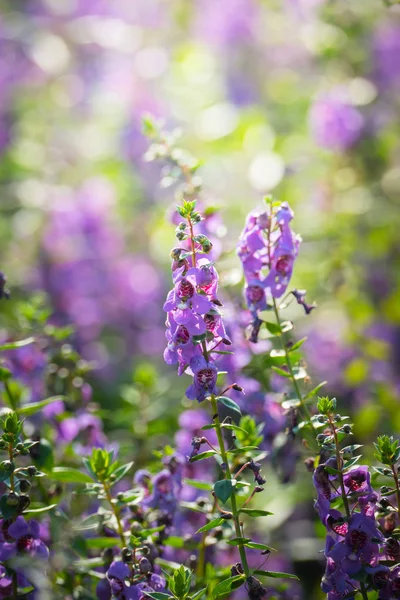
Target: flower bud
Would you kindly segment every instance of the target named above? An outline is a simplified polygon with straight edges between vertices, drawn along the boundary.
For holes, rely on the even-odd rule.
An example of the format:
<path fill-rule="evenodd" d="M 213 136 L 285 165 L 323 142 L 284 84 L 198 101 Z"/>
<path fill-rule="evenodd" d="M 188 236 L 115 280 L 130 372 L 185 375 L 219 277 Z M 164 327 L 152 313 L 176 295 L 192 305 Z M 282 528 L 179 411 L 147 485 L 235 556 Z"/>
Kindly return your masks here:
<path fill-rule="evenodd" d="M 20 480 L 19 484 L 20 490 L 23 493 L 27 493 L 31 486 L 31 483 L 27 480 Z"/>
<path fill-rule="evenodd" d="M 122 562 L 127 563 L 131 563 L 133 559 L 132 551 L 128 548 L 126 547 L 124 547 L 121 552 L 121 554 Z"/>
<path fill-rule="evenodd" d="M 144 557 L 142 557 L 139 561 L 139 570 L 141 574 L 147 574 L 152 571 L 152 566 L 148 558 Z"/>
<path fill-rule="evenodd" d="M 18 497 L 14 492 L 10 492 L 10 493 L 6 495 L 6 502 L 7 506 L 17 506 L 18 504 Z"/>

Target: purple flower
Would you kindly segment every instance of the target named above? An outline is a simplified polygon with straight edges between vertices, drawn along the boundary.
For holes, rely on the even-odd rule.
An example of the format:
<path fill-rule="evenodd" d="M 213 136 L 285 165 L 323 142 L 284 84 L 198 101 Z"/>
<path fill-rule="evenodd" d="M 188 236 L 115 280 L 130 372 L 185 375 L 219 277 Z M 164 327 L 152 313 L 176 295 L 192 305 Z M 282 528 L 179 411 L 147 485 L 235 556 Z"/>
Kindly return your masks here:
<path fill-rule="evenodd" d="M 400 565 L 397 565 L 390 570 L 386 570 L 387 568 L 381 566 L 377 567 L 373 570 L 368 568 L 367 571 L 372 574 L 372 582 L 375 588 L 379 590 L 379 600 L 392 600 L 400 598 Z"/>
<path fill-rule="evenodd" d="M 317 508 L 322 523 L 326 524 L 330 511 L 330 506 L 331 500 L 338 496 L 338 494 L 331 485 L 331 480 L 335 479 L 325 469 L 326 464 L 321 464 L 315 470 L 313 476 L 313 483 L 317 493 L 317 500 L 314 506 Z"/>
<path fill-rule="evenodd" d="M 327 538 L 325 553 L 326 559 L 326 568 L 325 573 L 322 579 L 321 586 L 322 591 L 326 593 L 328 600 L 338 600 L 344 597 L 356 587 L 345 572 L 342 571 L 340 563 L 338 563 L 330 556 L 330 552 L 334 544 L 334 540 L 330 537 Z"/>
<path fill-rule="evenodd" d="M 191 326 L 193 322 L 189 317 L 187 324 L 178 324 L 175 320 L 173 312 L 169 312 L 167 318 L 167 324 L 166 337 L 168 341 L 168 345 L 164 352 L 164 359 L 167 364 L 175 364 L 179 362 L 181 366 L 180 371 L 187 366 L 194 355 L 200 351 L 198 345 L 193 344 L 192 335 L 198 335 L 205 332 L 206 328 L 205 321 L 199 318 L 197 323 L 202 325 L 194 328 Z"/>
<path fill-rule="evenodd" d="M 319 97 L 310 108 L 310 124 L 313 135 L 318 145 L 329 150 L 336 151 L 344 151 L 348 149 L 356 143 L 360 137 L 364 126 L 364 118 L 357 108 L 351 105 L 347 97 L 340 88 Z"/>
<path fill-rule="evenodd" d="M 375 34 L 373 42 L 374 65 L 375 77 L 381 88 L 390 88 L 400 85 L 400 67 L 398 58 L 400 51 L 400 28 L 397 23 L 388 23 L 380 25 Z"/>
<path fill-rule="evenodd" d="M 181 486 L 180 476 L 179 472 L 172 472 L 171 468 L 165 468 L 151 479 L 151 492 L 143 501 L 143 506 L 149 508 L 158 509 L 167 514 L 172 518 L 177 508 Z"/>
<path fill-rule="evenodd" d="M 373 490 L 370 483 L 370 475 L 368 466 L 358 466 L 344 474 L 344 483 L 346 490 L 346 494 L 354 493 L 361 494 L 372 494 Z"/>
<path fill-rule="evenodd" d="M 10 524 L 6 521 L 1 521 L 0 544 L 0 561 L 8 560 L 14 557 L 18 554 L 27 553 L 41 559 L 47 559 L 49 555 L 48 547 L 40 540 L 40 530 L 39 523 L 34 520 L 26 522 L 23 516 L 18 516 L 14 522 Z"/>
<path fill-rule="evenodd" d="M 253 212 L 248 215 L 243 232 L 241 234 L 237 248 L 237 253 L 242 263 L 246 283 L 245 294 L 247 305 L 254 319 L 251 341 L 257 341 L 257 337 L 260 326 L 258 311 L 268 309 L 267 299 L 268 295 L 278 299 L 284 294 L 290 281 L 295 260 L 297 256 L 301 238 L 293 233 L 290 227 L 290 223 L 293 217 L 293 213 L 287 203 L 283 203 L 278 206 L 270 203 L 264 213 Z"/>
<path fill-rule="evenodd" d="M 382 542 L 384 538 L 378 529 L 374 518 L 359 513 L 355 513 L 348 519 L 348 526 L 344 541 L 336 543 L 328 553 L 328 557 L 332 558 L 336 564 L 340 563 L 342 570 L 349 575 L 355 575 L 362 569 L 363 565 L 372 566 L 377 565 L 379 554 L 379 545 L 376 540 L 381 540 Z"/>
<path fill-rule="evenodd" d="M 182 247 L 174 248 L 171 253 L 172 261 L 172 273 L 174 288 L 168 293 L 163 309 L 167 312 L 166 333 L 168 344 L 164 352 L 164 359 L 167 364 L 178 364 L 178 375 L 185 373 L 193 376 L 193 383 L 187 390 L 186 394 L 189 399 L 196 399 L 200 402 L 210 395 L 216 393 L 216 382 L 218 371 L 214 363 L 213 352 L 220 352 L 215 348 L 221 344 L 221 349 L 232 344 L 226 333 L 221 314 L 218 307 L 223 306 L 217 297 L 218 287 L 218 275 L 216 269 L 204 255 L 203 248 L 198 240 L 198 235 L 192 238 L 194 253 L 191 257 L 192 268 L 186 258 L 187 250 Z M 201 213 L 196 213 L 195 223 L 201 223 Z M 181 259 L 182 251 L 185 258 Z"/>
<path fill-rule="evenodd" d="M 12 593 L 12 582 L 13 584 L 12 576 L 7 574 L 7 572 L 4 566 L 0 565 L 0 598 L 4 598 L 11 597 Z"/>
<path fill-rule="evenodd" d="M 190 363 L 190 367 L 194 378 L 192 386 L 191 384 L 186 391 L 186 396 L 190 399 L 194 400 L 195 398 L 199 402 L 203 401 L 209 396 L 216 393 L 216 385 L 218 370 L 214 363 L 206 360 L 203 356 L 195 356 Z"/>

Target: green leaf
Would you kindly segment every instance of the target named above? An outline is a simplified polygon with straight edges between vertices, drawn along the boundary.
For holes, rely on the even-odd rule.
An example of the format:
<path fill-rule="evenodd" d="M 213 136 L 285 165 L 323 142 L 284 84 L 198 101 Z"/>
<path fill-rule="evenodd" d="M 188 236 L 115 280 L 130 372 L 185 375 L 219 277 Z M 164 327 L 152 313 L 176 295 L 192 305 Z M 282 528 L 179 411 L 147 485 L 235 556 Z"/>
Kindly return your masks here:
<path fill-rule="evenodd" d="M 12 517 L 16 515 L 18 511 L 18 507 L 17 504 L 10 506 L 7 503 L 7 495 L 3 495 L 0 499 L 0 509 L 2 516 L 6 519 L 12 518 Z"/>
<path fill-rule="evenodd" d="M 0 463 L 0 482 L 2 482 L 8 479 L 9 477 L 13 472 L 15 468 L 15 464 L 13 462 L 7 461 L 3 461 L 5 462 Z"/>
<path fill-rule="evenodd" d="M 253 572 L 253 574 L 258 575 L 274 578 L 282 578 L 298 580 L 299 578 L 295 575 L 282 572 L 278 572 L 259 570 L 258 569 Z"/>
<path fill-rule="evenodd" d="M 273 365 L 272 367 L 271 365 L 271 369 L 279 375 L 287 378 L 291 378 L 291 377 L 290 373 L 278 367 Z"/>
<path fill-rule="evenodd" d="M 272 513 L 264 510 L 256 509 L 243 508 L 239 510 L 239 513 L 243 513 L 246 514 L 251 517 L 255 517 L 269 516 L 274 514 Z"/>
<path fill-rule="evenodd" d="M 265 326 L 268 331 L 274 336 L 280 336 L 281 334 L 281 328 L 278 324 L 271 322 L 265 322 Z"/>
<path fill-rule="evenodd" d="M 185 478 L 184 477 L 183 482 L 186 484 L 198 489 L 205 490 L 211 490 L 212 488 L 212 483 L 203 481 Z"/>
<path fill-rule="evenodd" d="M 214 492 L 217 497 L 224 503 L 230 498 L 233 492 L 234 487 L 232 479 L 226 479 L 218 481 L 214 484 Z"/>
<path fill-rule="evenodd" d="M 84 531 L 93 529 L 97 529 L 100 523 L 104 523 L 104 521 L 108 521 L 111 517 L 113 513 L 104 514 L 106 513 L 96 513 L 91 515 L 90 515 L 84 519 L 78 524 L 74 528 L 79 531 Z"/>
<path fill-rule="evenodd" d="M 54 396 L 38 402 L 28 404 L 17 409 L 18 414 L 23 416 L 28 417 L 38 412 L 43 408 L 57 401 L 63 400 L 65 398 L 62 396 Z"/>
<path fill-rule="evenodd" d="M 68 467 L 54 467 L 50 473 L 47 473 L 49 477 L 58 481 L 69 483 L 94 483 L 91 477 L 85 473 L 82 472 L 77 469 Z"/>
<path fill-rule="evenodd" d="M 386 473 L 385 472 L 387 468 L 375 467 L 373 467 L 374 471 L 375 471 L 381 475 L 387 477 L 391 478 L 393 477 L 392 472 Z"/>
<path fill-rule="evenodd" d="M 256 446 L 244 446 L 244 447 L 229 449 L 227 452 L 234 454 L 238 454 L 250 452 L 255 452 L 253 451 L 259 452 L 259 448 Z"/>
<path fill-rule="evenodd" d="M 359 455 L 352 458 L 348 461 L 344 463 L 343 468 L 344 469 L 348 469 L 354 465 L 359 461 L 362 456 L 363 455 Z"/>
<path fill-rule="evenodd" d="M 222 423 L 221 426 L 222 428 L 230 430 L 237 431 L 241 432 L 247 435 L 248 435 L 248 432 L 244 429 L 236 425 L 232 424 L 230 424 Z"/>
<path fill-rule="evenodd" d="M 295 343 L 292 346 L 288 347 L 288 351 L 291 352 L 292 352 L 298 349 L 306 342 L 308 338 L 306 337 L 303 338 L 299 340 Z"/>
<path fill-rule="evenodd" d="M 201 597 L 206 593 L 207 589 L 208 588 L 204 588 L 196 592 L 189 597 L 192 600 L 200 600 Z"/>
<path fill-rule="evenodd" d="M 325 386 L 327 383 L 327 381 L 323 381 L 315 387 L 303 397 L 303 401 L 305 401 L 311 399 L 317 395 L 321 388 Z"/>
<path fill-rule="evenodd" d="M 218 453 L 212 450 L 209 450 L 194 456 L 190 458 L 190 461 L 191 463 L 203 460 L 208 458 L 217 454 Z"/>
<path fill-rule="evenodd" d="M 236 537 L 234 538 L 229 540 L 228 539 L 226 543 L 229 545 L 235 546 L 242 545 L 247 545 L 247 542 L 249 542 L 252 540 L 249 538 L 240 537 Z"/>
<path fill-rule="evenodd" d="M 237 403 L 233 401 L 233 400 L 229 398 L 224 396 L 220 396 L 217 400 L 218 402 L 222 404 L 229 409 L 241 415 L 241 410 Z"/>
<path fill-rule="evenodd" d="M 23 514 L 38 514 L 46 512 L 51 510 L 58 506 L 57 504 L 53 504 L 45 506 L 36 508 L 29 508 L 23 511 Z"/>
<path fill-rule="evenodd" d="M 111 548 L 119 545 L 119 539 L 111 537 L 101 537 L 97 538 L 85 538 L 85 544 L 88 549 L 100 549 Z"/>
<path fill-rule="evenodd" d="M 185 540 L 182 538 L 178 536 L 170 536 L 164 540 L 162 541 L 163 545 L 169 546 L 175 548 L 182 549 L 185 545 Z"/>
<path fill-rule="evenodd" d="M 0 345 L 0 351 L 4 351 L 11 350 L 17 348 L 18 348 L 31 344 L 35 341 L 35 337 L 31 337 L 23 340 L 11 342 Z"/>
<path fill-rule="evenodd" d="M 245 546 L 252 549 L 256 549 L 264 551 L 266 550 L 271 551 L 276 551 L 275 549 L 271 547 L 261 543 L 258 543 L 250 541 L 251 542 L 246 543 Z"/>
<path fill-rule="evenodd" d="M 220 517 L 219 517 L 215 519 L 214 519 L 199 529 L 198 529 L 196 533 L 202 533 L 208 531 L 221 525 L 224 521 L 224 519 Z"/>
<path fill-rule="evenodd" d="M 117 468 L 113 473 L 113 477 L 112 484 L 110 485 L 114 485 L 122 479 L 129 471 L 133 466 L 134 462 L 130 462 Z"/>
<path fill-rule="evenodd" d="M 341 453 L 352 453 L 362 447 L 364 446 L 360 444 L 352 444 L 354 445 L 349 445 L 341 449 Z"/>
<path fill-rule="evenodd" d="M 139 536 L 143 538 L 147 537 L 155 533 L 157 533 L 164 530 L 165 529 L 165 525 L 161 525 L 161 526 L 151 528 L 143 529 L 137 533 L 137 536 Z"/>
<path fill-rule="evenodd" d="M 219 597 L 227 594 L 236 589 L 245 583 L 245 576 L 239 575 L 240 576 L 231 577 L 223 581 L 216 585 L 212 592 L 212 598 L 215 599 Z"/>

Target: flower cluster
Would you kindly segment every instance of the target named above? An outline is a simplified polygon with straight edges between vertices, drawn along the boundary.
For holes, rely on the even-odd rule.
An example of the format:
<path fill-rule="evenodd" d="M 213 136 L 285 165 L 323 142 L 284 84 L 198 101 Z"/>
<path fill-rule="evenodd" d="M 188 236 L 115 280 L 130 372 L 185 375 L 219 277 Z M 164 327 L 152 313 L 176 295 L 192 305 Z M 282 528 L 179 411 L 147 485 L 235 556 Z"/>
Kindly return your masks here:
<path fill-rule="evenodd" d="M 400 498 L 396 463 L 400 456 L 399 443 L 385 437 L 378 439 L 376 446 L 378 451 L 377 458 L 385 464 L 391 465 L 392 469 L 379 467 L 375 470 L 380 474 L 394 478 L 395 488 L 382 486 L 379 494 L 374 491 L 368 466 L 354 466 L 360 457 L 353 454 L 361 446 L 353 445 L 341 448 L 340 443 L 351 431 L 351 425 L 344 424 L 345 418 L 335 413 L 336 401 L 322 398 L 317 405 L 321 413 L 315 417 L 317 423 L 325 427 L 324 432 L 317 436 L 321 447 L 321 456 L 326 455 L 326 460 L 318 465 L 314 472 L 313 480 L 317 495 L 316 507 L 322 522 L 327 530 L 325 553 L 326 569 L 321 586 L 329 600 L 355 596 L 358 592 L 367 599 L 369 590 L 377 590 L 379 600 L 391 600 L 399 597 L 400 587 L 399 569 L 400 545 L 397 539 L 392 536 L 399 522 L 399 507 L 398 502 Z M 397 495 L 397 505 L 387 499 Z"/>
<path fill-rule="evenodd" d="M 267 310 L 267 297 L 279 298 L 285 293 L 290 281 L 295 260 L 298 253 L 301 238 L 292 231 L 290 224 L 294 214 L 287 203 L 277 203 L 267 197 L 267 210 L 261 213 L 257 212 L 252 212 L 248 215 L 244 229 L 241 234 L 237 248 L 237 252 L 242 264 L 246 283 L 245 290 L 246 301 L 253 318 L 253 330 L 257 333 L 260 324 L 257 312 Z M 255 333 L 253 342 L 257 340 L 257 334 Z"/>
<path fill-rule="evenodd" d="M 200 402 L 216 392 L 216 384 L 218 372 L 214 357 L 224 346 L 228 346 L 232 343 L 227 336 L 220 311 L 222 305 L 217 296 L 218 286 L 218 275 L 214 266 L 204 255 L 211 250 L 211 243 L 204 234 L 195 235 L 194 226 L 201 221 L 202 217 L 195 209 L 197 201 L 185 202 L 182 207 L 178 207 L 178 212 L 187 222 L 180 223 L 177 228 L 177 236 L 180 241 L 190 240 L 191 251 L 179 247 L 172 250 L 172 267 L 174 288 L 168 293 L 163 309 L 167 314 L 167 327 L 166 336 L 168 344 L 163 356 L 167 364 L 178 364 L 178 375 L 187 372 L 193 376 L 193 383 L 188 387 L 186 394 L 189 399 L 196 399 Z"/>

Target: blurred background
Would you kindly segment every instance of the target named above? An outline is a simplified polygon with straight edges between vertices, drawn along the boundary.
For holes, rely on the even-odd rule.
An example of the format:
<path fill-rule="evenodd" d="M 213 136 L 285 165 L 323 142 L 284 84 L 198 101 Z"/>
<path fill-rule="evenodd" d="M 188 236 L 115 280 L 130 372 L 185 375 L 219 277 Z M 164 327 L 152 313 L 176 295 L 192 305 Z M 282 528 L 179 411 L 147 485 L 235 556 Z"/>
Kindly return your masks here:
<path fill-rule="evenodd" d="M 400 431 L 399 391 L 400 379 L 400 125 L 400 7 L 389 7 L 379 0 L 153 0 L 144 3 L 119 0 L 6 0 L 0 3 L 0 221 L 1 269 L 6 273 L 14 301 L 30 299 L 40 291 L 53 311 L 54 322 L 75 327 L 74 342 L 83 358 L 96 364 L 92 376 L 96 401 L 104 408 L 104 427 L 115 440 L 125 418 L 125 403 L 132 407 L 132 429 L 122 436 L 123 443 L 145 452 L 151 438 L 161 445 L 177 425 L 179 412 L 190 405 L 183 397 L 186 381 L 177 383 L 176 373 L 163 365 L 162 354 L 165 344 L 162 304 L 170 283 L 170 249 L 175 243 L 172 215 L 177 187 L 170 168 L 143 160 L 149 144 L 142 132 L 142 118 L 147 112 L 164 120 L 167 128 L 182 128 L 181 146 L 201 161 L 202 199 L 205 206 L 220 209 L 213 225 L 214 247 L 218 250 L 221 279 L 227 297 L 241 303 L 241 270 L 234 249 L 247 212 L 258 206 L 266 192 L 290 203 L 296 214 L 293 228 L 304 237 L 295 271 L 294 287 L 305 288 L 319 307 L 307 318 L 296 312 L 298 337 L 310 336 L 305 348 L 309 370 L 316 382 L 324 378 L 342 407 L 350 406 L 362 443 L 379 433 Z M 1 310 L 1 337 L 18 336 L 22 326 L 11 301 Z M 25 371 L 40 372 L 41 358 L 21 349 L 19 359 Z"/>

